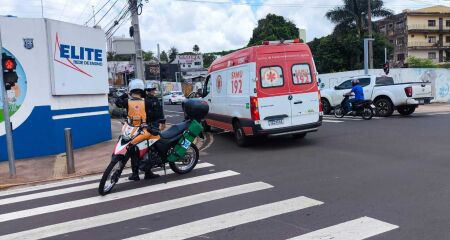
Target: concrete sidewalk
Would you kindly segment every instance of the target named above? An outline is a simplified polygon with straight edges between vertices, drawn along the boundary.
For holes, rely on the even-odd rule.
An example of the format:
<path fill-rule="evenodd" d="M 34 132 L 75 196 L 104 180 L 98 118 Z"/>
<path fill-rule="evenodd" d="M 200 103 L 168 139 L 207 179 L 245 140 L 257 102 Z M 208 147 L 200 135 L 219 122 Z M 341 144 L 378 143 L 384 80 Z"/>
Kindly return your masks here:
<path fill-rule="evenodd" d="M 423 113 L 446 112 L 450 112 L 450 104 L 448 103 L 434 103 L 432 104 L 424 105 L 420 105 L 416 110 L 415 112 L 418 113 Z"/>

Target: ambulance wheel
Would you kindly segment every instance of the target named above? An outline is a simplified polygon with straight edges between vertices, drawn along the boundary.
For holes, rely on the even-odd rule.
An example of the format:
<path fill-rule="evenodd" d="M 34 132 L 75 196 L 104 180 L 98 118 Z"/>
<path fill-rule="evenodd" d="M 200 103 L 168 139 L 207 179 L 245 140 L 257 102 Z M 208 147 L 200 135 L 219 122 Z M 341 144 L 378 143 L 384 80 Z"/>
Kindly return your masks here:
<path fill-rule="evenodd" d="M 173 103 L 169 98 L 169 104 L 172 105 L 173 105 Z"/>
<path fill-rule="evenodd" d="M 248 137 L 245 136 L 245 133 L 238 120 L 233 123 L 234 134 L 237 145 L 241 147 L 247 147 L 249 142 Z"/>
<path fill-rule="evenodd" d="M 188 173 L 194 169 L 198 162 L 199 158 L 199 151 L 196 145 L 195 144 L 191 144 L 191 145 L 187 150 L 185 156 L 179 160 L 175 162 L 169 162 L 169 165 L 172 170 L 176 173 L 180 174 L 184 174 Z"/>

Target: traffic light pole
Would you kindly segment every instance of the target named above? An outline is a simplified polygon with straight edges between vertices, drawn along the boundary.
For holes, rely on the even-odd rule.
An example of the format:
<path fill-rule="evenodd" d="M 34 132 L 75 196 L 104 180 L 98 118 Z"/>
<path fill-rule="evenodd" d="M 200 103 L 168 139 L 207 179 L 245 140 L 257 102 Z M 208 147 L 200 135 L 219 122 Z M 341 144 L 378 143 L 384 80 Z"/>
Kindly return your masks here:
<path fill-rule="evenodd" d="M 16 175 L 15 161 L 13 144 L 12 131 L 12 126 L 10 121 L 9 112 L 9 107 L 5 85 L 5 83 L 3 77 L 3 67 L 1 63 L 0 65 L 0 86 L 2 95 L 3 109 L 4 122 L 5 122 L 6 137 L 7 149 L 9 164 L 10 175 L 13 177 Z M 0 30 L 0 58 L 2 58 L 2 54 L 3 50 L 2 48 L 1 27 Z"/>

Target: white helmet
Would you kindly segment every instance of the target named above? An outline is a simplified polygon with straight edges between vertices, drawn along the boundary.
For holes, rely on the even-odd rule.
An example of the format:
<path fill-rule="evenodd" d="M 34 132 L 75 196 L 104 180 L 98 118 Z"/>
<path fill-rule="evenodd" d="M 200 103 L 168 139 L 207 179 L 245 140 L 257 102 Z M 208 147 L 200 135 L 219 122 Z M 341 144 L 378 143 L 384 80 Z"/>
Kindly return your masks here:
<path fill-rule="evenodd" d="M 141 79 L 134 79 L 129 82 L 129 92 L 132 93 L 138 92 L 139 93 L 144 93 L 145 85 L 143 80 Z"/>

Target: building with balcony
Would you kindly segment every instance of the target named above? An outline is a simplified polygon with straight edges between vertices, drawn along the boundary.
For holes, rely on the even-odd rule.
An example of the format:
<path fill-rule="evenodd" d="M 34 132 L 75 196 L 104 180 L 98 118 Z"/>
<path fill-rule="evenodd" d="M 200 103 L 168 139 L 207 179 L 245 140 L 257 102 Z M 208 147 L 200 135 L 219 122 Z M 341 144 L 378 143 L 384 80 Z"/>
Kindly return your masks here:
<path fill-rule="evenodd" d="M 389 41 L 394 47 L 394 51 L 390 58 L 390 63 L 395 67 L 401 67 L 406 63 L 408 56 L 413 56 L 419 58 L 427 58 L 436 63 L 440 63 L 450 61 L 450 7 L 438 5 L 430 7 L 416 10 L 405 10 L 401 13 L 375 22 L 376 28 L 387 37 Z"/>

